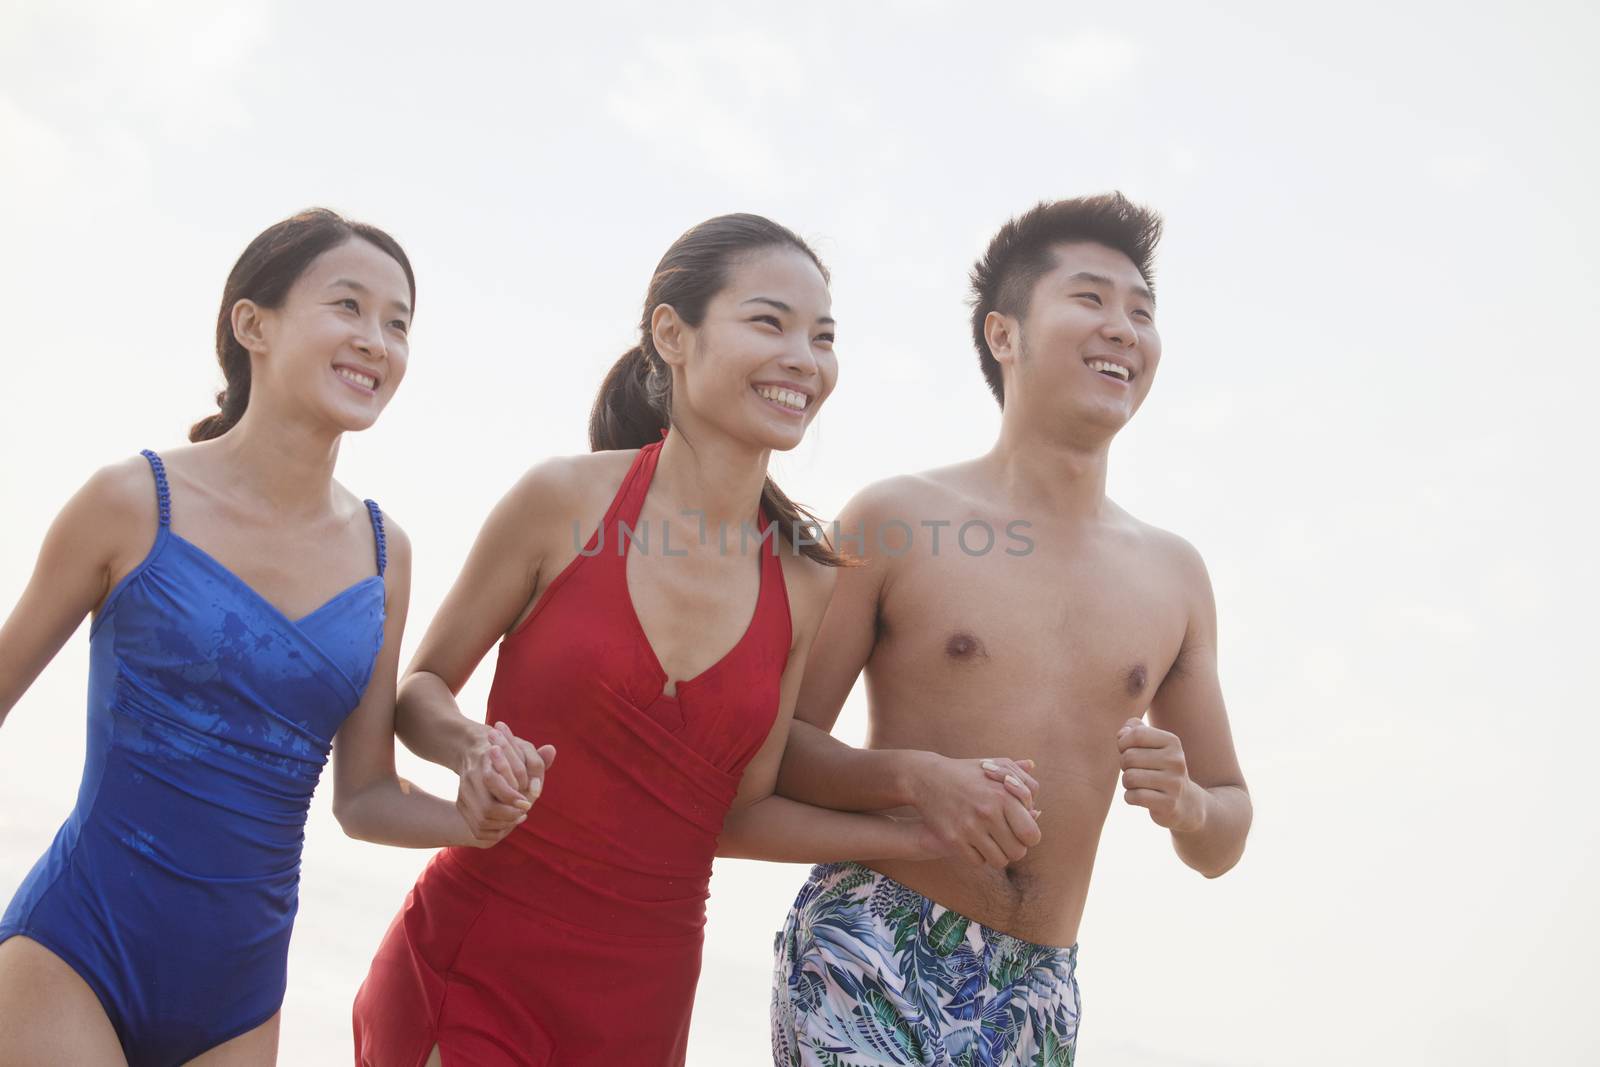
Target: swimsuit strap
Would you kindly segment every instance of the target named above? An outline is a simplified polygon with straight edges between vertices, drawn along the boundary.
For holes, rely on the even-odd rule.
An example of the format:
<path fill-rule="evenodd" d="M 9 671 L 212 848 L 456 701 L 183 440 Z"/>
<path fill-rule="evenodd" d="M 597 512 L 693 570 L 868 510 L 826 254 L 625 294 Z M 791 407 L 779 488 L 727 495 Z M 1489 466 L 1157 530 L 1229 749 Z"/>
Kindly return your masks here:
<path fill-rule="evenodd" d="M 637 526 L 644 501 L 649 489 L 664 441 L 655 441 L 639 449 L 608 511 L 605 521 L 606 527 L 613 527 L 617 523 L 627 523 L 631 529 Z"/>
<path fill-rule="evenodd" d="M 377 503 L 367 498 L 364 502 L 368 510 L 373 528 L 376 545 L 376 554 L 378 574 L 381 577 L 385 573 L 387 561 L 386 536 L 381 509 Z"/>
<path fill-rule="evenodd" d="M 152 470 L 156 485 L 158 500 L 159 526 L 164 529 L 170 526 L 171 513 L 169 487 L 163 462 L 156 452 L 146 449 L 140 453 L 148 462 Z"/>

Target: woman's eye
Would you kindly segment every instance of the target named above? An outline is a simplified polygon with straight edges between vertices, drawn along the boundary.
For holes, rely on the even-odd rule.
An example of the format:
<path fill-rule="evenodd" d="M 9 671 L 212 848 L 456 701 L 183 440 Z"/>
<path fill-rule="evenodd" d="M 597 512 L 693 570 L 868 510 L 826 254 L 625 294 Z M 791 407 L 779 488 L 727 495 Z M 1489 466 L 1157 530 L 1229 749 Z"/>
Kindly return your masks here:
<path fill-rule="evenodd" d="M 768 325 L 781 332 L 781 323 L 773 316 L 763 315 L 753 317 L 750 321 L 757 322 Z"/>
<path fill-rule="evenodd" d="M 403 334 L 408 333 L 408 325 L 402 320 L 394 320 L 389 324 L 399 332 Z"/>
<path fill-rule="evenodd" d="M 359 312 L 359 306 L 357 301 L 353 298 L 344 298 L 339 301 L 340 306 L 346 307 L 348 309 L 355 312 Z"/>
<path fill-rule="evenodd" d="M 1097 305 L 1103 304 L 1101 298 L 1097 293 L 1089 292 L 1081 292 L 1073 295 L 1090 300 Z"/>
<path fill-rule="evenodd" d="M 1153 317 L 1150 312 L 1143 309 L 1136 309 L 1133 314 L 1143 317 L 1145 321 L 1153 321 Z"/>
<path fill-rule="evenodd" d="M 831 333 L 819 334 L 816 340 L 817 343 L 831 346 L 834 343 L 835 335 Z"/>

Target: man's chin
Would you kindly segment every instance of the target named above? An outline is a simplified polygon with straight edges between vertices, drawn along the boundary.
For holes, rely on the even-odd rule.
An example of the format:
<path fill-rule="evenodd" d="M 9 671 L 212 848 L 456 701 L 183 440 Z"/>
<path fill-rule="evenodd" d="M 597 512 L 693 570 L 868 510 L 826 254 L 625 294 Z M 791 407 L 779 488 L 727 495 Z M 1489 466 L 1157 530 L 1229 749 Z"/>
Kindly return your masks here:
<path fill-rule="evenodd" d="M 1068 413 L 1065 424 L 1076 431 L 1092 430 L 1109 438 L 1122 430 L 1131 420 L 1136 409 L 1127 407 L 1082 406 Z"/>

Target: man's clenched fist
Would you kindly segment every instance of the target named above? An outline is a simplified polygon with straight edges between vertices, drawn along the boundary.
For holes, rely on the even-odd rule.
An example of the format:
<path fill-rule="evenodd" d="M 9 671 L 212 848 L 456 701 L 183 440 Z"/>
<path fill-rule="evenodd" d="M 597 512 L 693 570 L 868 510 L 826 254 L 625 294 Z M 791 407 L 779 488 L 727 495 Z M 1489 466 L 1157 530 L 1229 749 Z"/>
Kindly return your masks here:
<path fill-rule="evenodd" d="M 1205 823 L 1208 794 L 1190 779 L 1180 739 L 1175 735 L 1146 724 L 1140 719 L 1128 719 L 1118 731 L 1116 739 L 1121 758 L 1122 782 L 1127 804 L 1147 808 L 1154 822 L 1174 832 L 1185 833 L 1199 830 Z"/>

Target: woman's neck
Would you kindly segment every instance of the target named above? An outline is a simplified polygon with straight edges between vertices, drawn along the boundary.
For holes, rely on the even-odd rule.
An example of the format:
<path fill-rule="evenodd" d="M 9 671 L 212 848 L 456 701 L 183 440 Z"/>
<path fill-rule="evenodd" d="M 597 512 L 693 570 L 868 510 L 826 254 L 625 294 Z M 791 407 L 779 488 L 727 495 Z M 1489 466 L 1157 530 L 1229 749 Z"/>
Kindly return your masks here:
<path fill-rule="evenodd" d="M 712 433 L 699 433 L 693 443 L 674 427 L 663 443 L 653 479 L 674 509 L 691 512 L 710 528 L 727 527 L 734 528 L 755 518 L 765 482 L 770 450 L 751 447 Z"/>
<path fill-rule="evenodd" d="M 333 477 L 342 434 L 310 426 L 303 421 L 267 416 L 252 406 L 231 430 L 215 442 L 217 459 L 228 469 L 229 481 L 284 517 L 306 517 L 328 512 L 333 502 Z"/>

